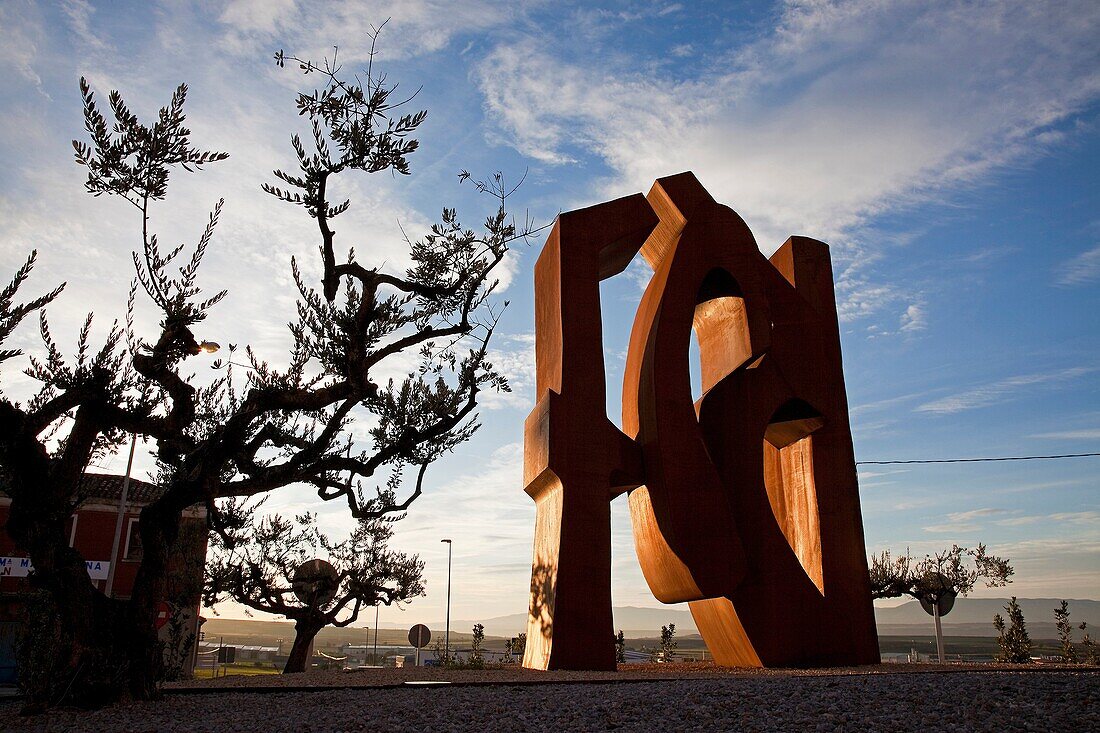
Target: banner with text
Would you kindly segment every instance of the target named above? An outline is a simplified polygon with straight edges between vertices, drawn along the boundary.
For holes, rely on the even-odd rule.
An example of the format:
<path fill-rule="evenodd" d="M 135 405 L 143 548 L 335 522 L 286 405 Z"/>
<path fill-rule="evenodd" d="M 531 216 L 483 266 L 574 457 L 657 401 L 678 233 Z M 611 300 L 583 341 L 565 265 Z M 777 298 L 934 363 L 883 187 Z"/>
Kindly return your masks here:
<path fill-rule="evenodd" d="M 0 557 L 0 577 L 27 577 L 33 568 L 29 558 L 23 557 Z M 109 561 L 86 560 L 86 565 L 90 578 L 94 580 L 105 580 L 108 576 L 110 565 Z"/>

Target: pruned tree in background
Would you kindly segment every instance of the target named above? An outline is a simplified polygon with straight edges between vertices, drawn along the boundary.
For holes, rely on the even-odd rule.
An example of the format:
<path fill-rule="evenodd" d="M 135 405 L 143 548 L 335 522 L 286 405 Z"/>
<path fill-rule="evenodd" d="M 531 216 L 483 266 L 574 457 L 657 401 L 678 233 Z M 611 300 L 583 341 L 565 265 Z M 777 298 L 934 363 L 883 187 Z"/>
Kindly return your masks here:
<path fill-rule="evenodd" d="M 1014 570 L 1008 560 L 989 554 L 984 544 L 979 544 L 974 550 L 955 545 L 941 552 L 916 560 L 907 553 L 894 558 L 888 550 L 870 558 L 869 567 L 872 599 L 909 596 L 930 607 L 934 618 L 938 657 L 941 663 L 945 661 L 940 609 L 958 595 L 967 596 L 981 579 L 987 587 L 1002 587 L 1010 583 Z"/>
<path fill-rule="evenodd" d="M 672 661 L 675 650 L 679 644 L 674 639 L 676 631 L 674 622 L 662 627 L 661 632 L 661 641 L 660 648 L 664 661 Z"/>
<path fill-rule="evenodd" d="M 254 610 L 286 617 L 294 622 L 296 635 L 283 673 L 303 672 L 308 668 L 310 647 L 318 632 L 327 626 L 345 627 L 356 621 L 364 608 L 395 605 L 424 594 L 423 563 L 418 556 L 396 552 L 387 546 L 393 534 L 392 522 L 386 519 L 367 518 L 360 520 L 347 538 L 336 543 L 318 529 L 316 515 L 308 512 L 291 519 L 276 515 L 258 517 L 256 507 L 231 500 L 221 507 L 211 539 L 203 597 L 206 606 L 230 599 Z M 323 581 L 327 588 L 314 589 L 308 596 L 293 586 L 297 570 L 303 563 L 316 558 L 326 560 L 336 573 Z"/>
<path fill-rule="evenodd" d="M 1030 663 L 1032 643 L 1027 631 L 1023 613 L 1014 595 L 1008 605 L 1004 607 L 1008 616 L 1008 625 L 1000 614 L 994 615 L 993 624 L 998 633 L 998 644 L 1001 648 L 1000 661 L 1016 663 Z"/>
<path fill-rule="evenodd" d="M 1087 622 L 1081 622 L 1078 627 L 1083 632 L 1082 647 L 1082 663 L 1092 666 L 1097 664 L 1097 659 L 1096 646 L 1089 633 Z"/>
<path fill-rule="evenodd" d="M 522 632 L 515 636 L 510 638 L 506 643 L 506 653 L 509 658 L 513 656 L 517 656 L 521 662 L 525 650 L 527 637 L 526 632 Z"/>
<path fill-rule="evenodd" d="M 679 644 L 674 640 L 675 634 L 675 624 L 671 623 L 666 626 L 662 626 L 661 630 L 659 646 L 651 653 L 651 662 L 669 662 L 673 661 L 674 652 Z"/>
<path fill-rule="evenodd" d="M 360 261 L 351 248 L 338 247 L 332 222 L 352 204 L 328 199 L 332 182 L 339 176 L 387 171 L 406 174 L 424 112 L 399 114 L 395 87 L 370 68 L 363 77 L 345 78 L 335 60 L 317 64 L 278 53 L 279 67 L 289 60 L 321 83 L 311 92 L 299 94 L 296 108 L 309 126 L 307 138 L 291 137 L 298 170 L 274 172 L 280 184 L 264 186 L 277 199 L 302 207 L 317 226 L 322 275 L 316 289 L 292 261 L 299 298 L 291 351 L 281 367 L 246 348 L 244 377 L 227 366 L 209 385 L 195 380 L 193 356 L 203 349 L 193 331 L 225 294 L 203 295 L 198 280 L 199 267 L 213 236 L 222 203 L 214 207 L 195 248 L 181 259 L 182 246 L 163 248 L 154 233 L 153 204 L 165 198 L 170 174 L 222 160 L 227 154 L 193 148 L 183 111 L 187 88 L 182 84 L 152 124 L 142 124 L 116 91 L 109 95 L 113 123 L 100 111 L 88 83 L 81 81 L 88 142 L 74 141 L 77 162 L 87 168 L 89 193 L 119 197 L 136 209 L 141 241 L 134 255 L 136 275 L 125 325 L 112 327 L 101 347 L 91 346 L 90 316 L 78 339 L 75 360 L 66 361 L 52 337 L 43 310 L 61 288 L 21 305 L 14 296 L 34 263 L 33 255 L 0 296 L 0 348 L 21 319 L 38 312 L 46 356 L 31 359 L 28 373 L 43 385 L 26 403 L 0 397 L 0 467 L 12 502 L 8 530 L 36 567 L 31 582 L 46 595 L 56 615 L 55 635 L 66 635 L 39 689 L 28 690 L 31 710 L 63 698 L 101 705 L 119 694 L 123 678 L 136 698 L 153 697 L 160 666 L 155 625 L 157 603 L 164 598 L 166 554 L 179 529 L 182 510 L 200 503 L 216 514 L 218 499 L 257 496 L 292 483 L 313 486 L 320 499 L 344 501 L 358 519 L 399 513 L 421 494 L 428 466 L 475 432 L 478 395 L 485 389 L 507 390 L 506 382 L 485 357 L 498 312 L 489 302 L 496 284 L 492 274 L 518 232 L 504 209 L 510 190 L 500 174 L 477 188 L 496 197 L 496 208 L 479 234 L 462 226 L 451 208 L 424 238 L 409 243 L 412 266 L 400 275 Z M 131 600 L 110 600 L 91 585 L 81 556 L 69 546 L 64 524 L 80 497 L 80 478 L 93 458 L 116 451 L 135 433 L 153 440 L 163 495 L 141 511 L 140 529 L 144 551 Z M 140 289 L 160 312 L 160 330 L 147 340 L 134 333 L 134 301 Z M 411 356 L 418 366 L 405 380 L 382 382 L 375 377 L 382 364 Z M 356 444 L 349 429 L 355 420 L 370 416 L 369 445 Z M 0 355 L 9 360 L 19 353 L 7 347 Z"/>
<path fill-rule="evenodd" d="M 483 647 L 485 638 L 484 624 L 476 623 L 472 628 L 471 649 L 465 665 L 470 668 L 479 669 L 484 668 L 485 664 Z"/>

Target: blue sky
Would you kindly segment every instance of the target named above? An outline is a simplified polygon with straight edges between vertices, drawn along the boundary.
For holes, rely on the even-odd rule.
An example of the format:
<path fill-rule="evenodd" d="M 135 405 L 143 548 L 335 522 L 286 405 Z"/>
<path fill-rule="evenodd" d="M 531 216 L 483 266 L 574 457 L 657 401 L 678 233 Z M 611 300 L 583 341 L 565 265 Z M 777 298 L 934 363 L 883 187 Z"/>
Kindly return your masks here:
<path fill-rule="evenodd" d="M 288 137 L 300 129 L 292 98 L 309 80 L 270 61 L 276 49 L 320 59 L 335 44 L 349 69 L 366 58 L 369 25 L 391 18 L 381 38 L 379 64 L 429 111 L 410 177 L 363 176 L 340 183 L 354 204 L 338 225 L 338 243 L 398 270 L 405 263 L 400 231 L 424 232 L 443 205 L 456 205 L 470 224 L 484 217 L 490 202 L 457 185 L 456 171 L 529 173 L 513 204 L 542 224 L 563 211 L 649 188 L 655 177 L 688 169 L 747 221 L 767 254 L 793 233 L 816 237 L 832 245 L 856 453 L 860 461 L 1085 452 L 1100 446 L 1100 297 L 1100 104 L 1100 7 L 1093 2 L 828 2 L 750 3 L 348 2 L 325 12 L 294 0 L 203 3 L 3 3 L 0 7 L 0 265 L 10 273 L 32 247 L 41 251 L 34 285 L 71 284 L 50 312 L 56 335 L 74 334 L 86 310 L 96 310 L 100 332 L 123 311 L 140 224 L 124 202 L 87 197 L 68 142 L 83 133 L 77 79 L 83 73 L 101 95 L 119 88 L 139 116 L 156 112 L 181 80 L 190 83 L 189 120 L 197 145 L 231 152 L 231 159 L 197 175 L 178 175 L 154 217 L 163 241 L 195 241 L 208 210 L 224 195 L 225 209 L 206 268 L 204 285 L 231 291 L 199 335 L 225 343 L 248 343 L 274 362 L 284 358 L 293 303 L 288 258 L 311 259 L 316 241 L 309 219 L 258 190 L 272 168 L 293 164 Z M 868 548 L 926 550 L 984 541 L 1016 564 L 1015 595 L 1100 599 L 1100 458 L 1028 463 L 867 467 L 859 473 Z M 383 622 L 435 621 L 443 616 L 447 536 L 455 538 L 454 619 L 481 618 L 524 611 L 535 507 L 521 489 L 522 422 L 533 403 L 532 267 L 542 241 L 516 248 L 505 272 L 509 300 L 494 354 L 515 392 L 486 400 L 481 433 L 431 472 L 429 488 L 398 528 L 396 543 L 426 559 L 429 595 L 403 611 L 383 610 Z M 610 416 L 616 423 L 625 345 L 646 272 L 636 264 L 603 287 Z M 656 605 L 636 568 L 625 501 L 614 511 L 614 594 L 618 605 Z M 268 502 L 280 511 L 316 510 L 333 530 L 350 526 L 342 507 L 320 504 L 307 489 L 287 489 Z M 3 378 L 17 394 L 28 382 L 9 366 Z M 31 352 L 38 347 L 32 328 L 18 336 Z M 147 309 L 138 320 L 151 333 L 156 315 Z M 126 462 L 116 457 L 104 466 L 122 472 Z"/>

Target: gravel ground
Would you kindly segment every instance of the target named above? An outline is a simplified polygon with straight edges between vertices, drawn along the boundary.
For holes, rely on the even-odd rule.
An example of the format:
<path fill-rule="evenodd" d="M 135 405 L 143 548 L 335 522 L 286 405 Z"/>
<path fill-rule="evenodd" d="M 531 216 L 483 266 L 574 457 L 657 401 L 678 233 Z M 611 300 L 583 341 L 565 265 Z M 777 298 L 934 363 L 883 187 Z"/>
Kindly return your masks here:
<path fill-rule="evenodd" d="M 282 731 L 607 731 L 1066 731 L 1100 731 L 1100 672 L 1055 669 L 1032 671 L 959 671 L 951 673 L 813 674 L 762 674 L 689 679 L 558 684 L 481 684 L 307 691 L 235 692 L 229 690 L 203 694 L 170 694 L 155 702 L 121 704 L 94 712 L 58 710 L 32 718 L 17 717 L 18 704 L 0 704 L 0 731 L 237 731 L 275 733 Z"/>
<path fill-rule="evenodd" d="M 208 679 L 170 683 L 165 688 L 170 690 L 187 689 L 294 687 L 360 687 L 393 685 L 415 680 L 448 681 L 455 683 L 528 683 L 676 679 L 688 677 L 695 679 L 758 676 L 825 675 L 891 673 L 902 671 L 928 672 L 943 669 L 990 669 L 991 665 L 904 665 L 894 664 L 857 667 L 801 670 L 721 667 L 708 662 L 704 663 L 648 664 L 624 664 L 615 672 L 571 671 L 538 671 L 510 665 L 495 669 L 477 670 L 448 669 L 433 667 L 375 668 L 351 671 L 313 671 L 303 674 L 281 675 L 232 675 L 212 680 Z"/>

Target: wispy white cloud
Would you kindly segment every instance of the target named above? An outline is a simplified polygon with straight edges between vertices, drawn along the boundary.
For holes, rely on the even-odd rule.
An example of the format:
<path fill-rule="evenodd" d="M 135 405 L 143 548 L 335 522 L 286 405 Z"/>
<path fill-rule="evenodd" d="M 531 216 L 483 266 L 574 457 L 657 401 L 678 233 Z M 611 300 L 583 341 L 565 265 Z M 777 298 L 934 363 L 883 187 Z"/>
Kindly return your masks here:
<path fill-rule="evenodd" d="M 222 43 L 229 50 L 243 54 L 268 53 L 271 42 L 286 44 L 287 50 L 317 58 L 331 52 L 332 45 L 340 45 L 342 58 L 351 63 L 367 62 L 370 50 L 369 37 L 382 22 L 387 20 L 385 42 L 377 48 L 379 59 L 392 59 L 432 53 L 443 49 L 455 38 L 469 33 L 513 24 L 522 14 L 525 2 L 501 4 L 483 0 L 469 0 L 460 4 L 441 0 L 403 0 L 400 4 L 382 0 L 353 0 L 327 6 L 320 13 L 314 4 L 297 0 L 230 0 L 221 14 L 223 29 Z"/>
<path fill-rule="evenodd" d="M 995 521 L 996 525 L 1012 527 L 1043 523 L 1054 526 L 1061 525 L 1096 525 L 1100 519 L 1100 512 L 1092 510 L 1085 511 L 1052 513 L 1015 516 Z"/>
<path fill-rule="evenodd" d="M 923 330 L 927 328 L 927 316 L 923 305 L 915 303 L 909 305 L 901 317 L 899 325 L 900 332 L 910 333 Z"/>
<path fill-rule="evenodd" d="M 947 515 L 950 522 L 966 522 L 981 517 L 992 516 L 1005 513 L 1003 509 L 991 508 L 982 508 L 960 512 L 950 513 Z"/>
<path fill-rule="evenodd" d="M 1009 527 L 1022 526 L 1036 523 L 1045 518 L 1041 515 L 1028 515 L 1013 517 L 997 521 L 996 524 L 1000 526 Z"/>
<path fill-rule="evenodd" d="M 910 511 L 914 509 L 926 507 L 933 504 L 935 500 L 929 499 L 924 499 L 922 500 L 909 500 L 895 503 L 890 506 L 890 510 L 899 512 L 906 511 Z"/>
<path fill-rule="evenodd" d="M 987 517 L 1003 514 L 1004 510 L 997 508 L 986 507 L 966 511 L 947 513 L 945 523 L 930 525 L 922 527 L 925 532 L 937 534 L 965 533 L 976 532 L 983 526 L 975 521 Z"/>
<path fill-rule="evenodd" d="M 995 551 L 1012 550 L 1014 556 L 1026 555 L 1036 559 L 1046 557 L 1081 553 L 1100 554 L 1100 538 L 1094 537 L 1090 540 L 1081 540 L 1075 537 L 1042 538 L 1028 539 L 996 546 Z"/>
<path fill-rule="evenodd" d="M 494 345 L 488 353 L 488 359 L 508 380 L 511 392 L 487 392 L 482 395 L 481 404 L 490 409 L 510 407 L 529 409 L 533 406 L 535 398 L 535 380 L 536 370 L 534 333 L 529 333 L 494 336 Z"/>
<path fill-rule="evenodd" d="M 917 400 L 923 397 L 928 396 L 929 392 L 923 391 L 924 392 L 910 393 L 906 394 L 863 403 L 852 406 L 849 411 L 852 416 L 868 412 L 875 412 L 888 409 L 893 409 L 900 405 Z"/>
<path fill-rule="evenodd" d="M 1057 283 L 1064 286 L 1074 286 L 1094 282 L 1100 279 L 1100 243 L 1090 249 L 1080 253 L 1060 267 L 1061 276 Z"/>
<path fill-rule="evenodd" d="M 1058 431 L 1034 434 L 1030 437 L 1038 438 L 1062 440 L 1100 440 L 1100 428 L 1085 429 Z"/>
<path fill-rule="evenodd" d="M 92 17 L 95 12 L 95 7 L 86 0 L 64 0 L 61 5 L 62 11 L 67 18 L 71 30 L 88 49 L 99 51 L 107 50 L 109 46 L 100 35 L 92 31 Z"/>
<path fill-rule="evenodd" d="M 3 28 L 3 39 L 0 43 L 0 63 L 4 68 L 11 69 L 22 78 L 32 83 L 38 92 L 48 97 L 42 86 L 42 80 L 35 68 L 43 31 L 42 25 L 32 6 L 26 3 L 17 3 L 13 2 L 0 4 L 0 28 Z"/>
<path fill-rule="evenodd" d="M 904 473 L 908 473 L 908 469 L 888 470 L 874 470 L 859 468 L 856 469 L 860 480 L 892 475 Z"/>
<path fill-rule="evenodd" d="M 937 534 L 966 533 L 974 532 L 980 529 L 980 525 L 969 523 L 947 523 L 943 524 L 930 525 L 922 527 L 925 532 Z"/>
<path fill-rule="evenodd" d="M 923 303 L 910 303 L 901 314 L 896 328 L 891 328 L 873 322 L 865 328 L 869 338 L 876 338 L 907 334 L 911 335 L 927 329 L 927 316 Z M 882 292 L 887 295 L 874 304 L 874 297 L 869 304 L 865 293 L 857 283 L 840 290 L 848 289 L 854 297 L 845 299 L 840 302 L 840 311 L 853 304 L 859 304 L 863 306 L 858 314 L 847 313 L 841 317 L 841 323 L 854 321 L 863 316 L 871 315 L 884 307 L 886 303 L 901 299 L 901 294 L 894 288 L 873 287 L 868 290 L 872 293 Z M 843 279 L 838 285 L 844 283 Z"/>
<path fill-rule="evenodd" d="M 1048 492 L 1052 489 L 1059 489 L 1084 485 L 1092 483 L 1094 479 L 1086 475 L 1078 478 L 1074 478 L 1054 481 L 1024 482 L 1014 482 L 1009 486 L 988 492 L 989 494 L 1004 495 L 1024 494 L 1039 491 Z"/>
<path fill-rule="evenodd" d="M 1094 368 L 1076 367 L 1056 371 L 1011 377 L 922 404 L 916 407 L 914 411 L 938 414 L 951 414 L 971 409 L 985 407 L 1009 399 L 1023 388 L 1063 383 L 1093 372 Z"/>
<path fill-rule="evenodd" d="M 1047 516 L 1050 520 L 1056 522 L 1063 522 L 1093 526 L 1097 526 L 1100 521 L 1100 511 L 1091 511 L 1068 512 L 1054 513 Z"/>
<path fill-rule="evenodd" d="M 836 284 L 838 317 L 842 324 L 853 322 L 874 314 L 882 310 L 887 306 L 901 299 L 902 295 L 896 285 L 881 283 L 876 284 L 863 277 L 854 278 L 841 276 Z"/>

